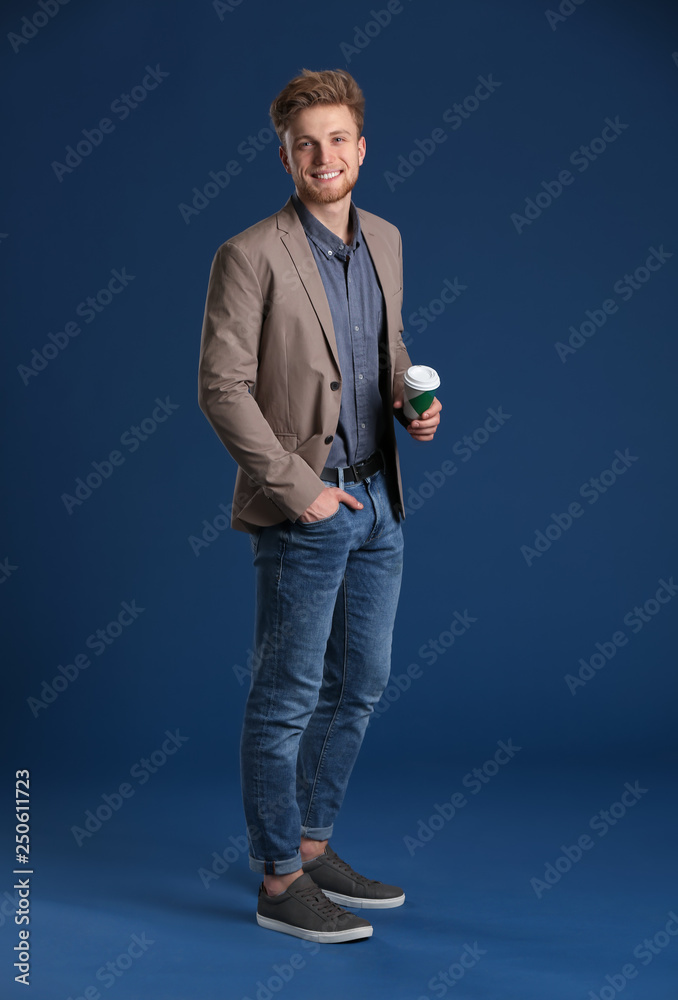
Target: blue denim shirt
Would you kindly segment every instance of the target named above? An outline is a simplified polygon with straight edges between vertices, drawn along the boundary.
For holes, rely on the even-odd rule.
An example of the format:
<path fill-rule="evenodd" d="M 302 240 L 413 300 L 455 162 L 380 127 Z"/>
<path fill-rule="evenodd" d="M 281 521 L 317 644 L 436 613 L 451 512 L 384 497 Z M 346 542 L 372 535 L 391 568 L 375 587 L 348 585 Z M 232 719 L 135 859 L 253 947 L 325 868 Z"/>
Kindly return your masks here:
<path fill-rule="evenodd" d="M 353 237 L 351 245 L 345 245 L 338 236 L 325 227 L 303 204 L 294 191 L 292 201 L 303 226 L 322 278 L 332 317 L 342 378 L 341 400 L 339 420 L 326 464 L 333 468 L 354 464 L 368 457 L 379 446 L 385 427 L 385 416 L 379 381 L 379 344 L 385 342 L 385 312 L 383 296 L 369 251 L 361 234 L 359 217 L 352 201 L 350 207 L 350 221 Z"/>

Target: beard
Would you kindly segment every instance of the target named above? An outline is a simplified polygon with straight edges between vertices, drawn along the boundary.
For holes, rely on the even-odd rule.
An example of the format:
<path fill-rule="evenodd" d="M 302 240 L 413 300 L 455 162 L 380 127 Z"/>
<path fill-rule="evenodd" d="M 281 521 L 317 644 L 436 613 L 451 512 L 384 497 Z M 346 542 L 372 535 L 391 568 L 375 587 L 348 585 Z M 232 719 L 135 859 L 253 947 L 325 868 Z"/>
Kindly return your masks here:
<path fill-rule="evenodd" d="M 330 204 L 342 199 L 353 190 L 358 178 L 358 170 L 350 174 L 344 170 L 337 182 L 326 186 L 310 183 L 300 176 L 297 182 L 297 188 L 299 196 L 317 204 Z"/>

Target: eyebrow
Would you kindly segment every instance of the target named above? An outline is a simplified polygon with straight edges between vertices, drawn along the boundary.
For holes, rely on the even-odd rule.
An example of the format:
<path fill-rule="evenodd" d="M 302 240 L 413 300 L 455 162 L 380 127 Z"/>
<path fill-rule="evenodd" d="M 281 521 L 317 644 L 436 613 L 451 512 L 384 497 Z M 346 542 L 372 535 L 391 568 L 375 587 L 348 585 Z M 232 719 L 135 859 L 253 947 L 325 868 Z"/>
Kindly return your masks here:
<path fill-rule="evenodd" d="M 331 136 L 339 134 L 343 134 L 350 135 L 350 131 L 343 129 L 339 129 L 329 133 L 330 137 Z M 294 137 L 294 141 L 298 141 L 300 139 L 314 139 L 315 137 L 311 135 L 307 134 L 302 134 Z"/>

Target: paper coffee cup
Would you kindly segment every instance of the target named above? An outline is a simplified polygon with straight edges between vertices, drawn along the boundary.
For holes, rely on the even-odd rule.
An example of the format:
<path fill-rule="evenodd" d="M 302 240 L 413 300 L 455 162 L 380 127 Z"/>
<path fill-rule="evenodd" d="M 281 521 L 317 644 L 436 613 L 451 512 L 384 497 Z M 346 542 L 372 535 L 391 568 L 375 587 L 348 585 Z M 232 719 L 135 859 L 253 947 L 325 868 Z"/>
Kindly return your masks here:
<path fill-rule="evenodd" d="M 403 413 L 410 420 L 417 419 L 431 404 L 435 395 L 435 390 L 440 386 L 440 379 L 436 371 L 431 367 L 420 365 L 414 365 L 407 370 L 404 376 L 404 390 Z"/>

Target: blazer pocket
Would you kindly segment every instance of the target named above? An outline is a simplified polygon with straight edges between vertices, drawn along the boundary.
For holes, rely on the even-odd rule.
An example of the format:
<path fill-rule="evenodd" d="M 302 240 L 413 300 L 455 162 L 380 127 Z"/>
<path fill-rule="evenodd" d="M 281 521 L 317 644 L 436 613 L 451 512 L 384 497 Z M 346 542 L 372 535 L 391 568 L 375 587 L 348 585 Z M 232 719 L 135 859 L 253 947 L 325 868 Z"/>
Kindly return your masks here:
<path fill-rule="evenodd" d="M 292 452 L 296 451 L 298 443 L 298 435 L 293 433 L 284 433 L 274 432 L 278 440 L 284 449 L 288 452 Z"/>

